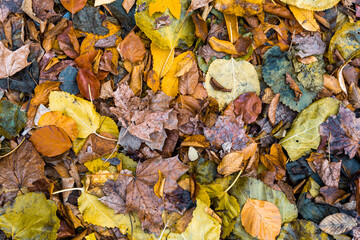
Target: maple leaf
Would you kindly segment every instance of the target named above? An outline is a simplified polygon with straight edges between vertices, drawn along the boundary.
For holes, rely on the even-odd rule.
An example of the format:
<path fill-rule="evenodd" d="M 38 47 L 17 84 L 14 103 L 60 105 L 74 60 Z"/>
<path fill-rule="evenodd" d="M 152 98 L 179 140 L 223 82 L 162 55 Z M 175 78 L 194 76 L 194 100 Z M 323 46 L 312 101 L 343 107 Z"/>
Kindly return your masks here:
<path fill-rule="evenodd" d="M 164 204 L 162 199 L 156 196 L 153 187 L 157 183 L 159 176 L 159 171 L 165 176 L 164 193 L 168 193 L 169 195 L 177 189 L 177 179 L 187 171 L 190 168 L 180 162 L 177 156 L 165 159 L 159 158 L 154 158 L 138 164 L 135 178 L 130 171 L 122 171 L 122 176 L 119 176 L 116 182 L 110 181 L 105 184 L 104 191 L 106 197 L 99 199 L 105 204 L 114 209 L 118 213 L 125 213 L 129 211 L 135 211 L 138 215 L 142 223 L 142 228 L 147 229 L 155 233 L 159 233 L 163 223 L 161 215 L 162 213 L 161 209 L 169 209 L 174 210 L 174 204 Z M 124 189 L 126 189 L 126 194 L 124 194 Z"/>
<path fill-rule="evenodd" d="M 175 18 L 178 19 L 180 18 L 181 10 L 181 4 L 179 0 L 152 0 L 149 5 L 149 14 L 151 17 L 154 13 L 159 12 L 164 13 L 167 8 Z"/>
<path fill-rule="evenodd" d="M 25 142 L 13 153 L 9 156 L 0 161 L 0 184 L 5 188 L 9 190 L 18 190 L 24 187 L 28 187 L 32 186 L 32 183 L 40 179 L 45 178 L 44 171 L 44 166 L 45 164 L 40 156 L 33 146 L 29 141 L 25 140 Z"/>
<path fill-rule="evenodd" d="M 2 42 L 0 42 L 0 64 L 2 67 L 0 70 L 0 78 L 4 78 L 9 77 L 13 75 L 23 69 L 27 66 L 31 64 L 31 62 L 27 62 L 27 58 L 30 52 L 30 48 L 29 50 L 30 44 L 23 46 L 15 51 L 12 51 L 6 48 Z"/>
<path fill-rule="evenodd" d="M 330 146 L 330 153 L 341 153 L 343 152 L 352 158 L 359 152 L 360 130 L 360 119 L 356 118 L 355 113 L 349 109 L 341 105 L 339 111 L 337 115 L 330 116 L 327 121 L 326 121 L 320 125 L 320 135 L 327 138 L 329 142 Z"/>

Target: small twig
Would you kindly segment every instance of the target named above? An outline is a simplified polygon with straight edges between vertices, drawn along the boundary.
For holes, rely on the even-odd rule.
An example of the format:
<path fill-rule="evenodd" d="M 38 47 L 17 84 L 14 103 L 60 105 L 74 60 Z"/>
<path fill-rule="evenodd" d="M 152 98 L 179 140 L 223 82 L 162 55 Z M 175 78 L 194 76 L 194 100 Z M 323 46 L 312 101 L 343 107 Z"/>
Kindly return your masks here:
<path fill-rule="evenodd" d="M 10 155 L 11 154 L 17 150 L 22 144 L 25 140 L 25 136 L 22 141 L 17 145 L 19 146 L 17 146 L 12 150 L 8 153 L 4 155 L 0 156 L 0 159 Z"/>
<path fill-rule="evenodd" d="M 68 188 L 70 189 L 65 189 L 57 191 L 52 193 L 54 195 L 55 194 L 59 194 L 60 193 L 69 191 L 78 190 L 82 192 L 85 192 L 85 189 L 83 188 Z"/>
<path fill-rule="evenodd" d="M 235 179 L 232 183 L 225 191 L 225 193 L 229 191 L 235 184 L 241 175 L 243 171 L 242 169 L 240 172 L 239 170 L 239 172 Z"/>

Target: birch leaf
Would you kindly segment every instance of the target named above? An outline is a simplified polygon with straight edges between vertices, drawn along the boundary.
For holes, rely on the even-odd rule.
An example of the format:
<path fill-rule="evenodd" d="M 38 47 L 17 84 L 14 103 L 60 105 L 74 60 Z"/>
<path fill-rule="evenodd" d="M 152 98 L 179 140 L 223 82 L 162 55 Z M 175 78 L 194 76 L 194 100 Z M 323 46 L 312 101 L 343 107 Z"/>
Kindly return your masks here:
<path fill-rule="evenodd" d="M 234 100 L 240 95 L 247 92 L 254 92 L 258 95 L 260 92 L 260 84 L 258 78 L 257 72 L 252 64 L 246 61 L 241 60 L 237 61 L 232 58 L 230 60 L 222 59 L 217 59 L 211 63 L 205 78 L 205 87 L 209 95 L 217 100 L 220 108 L 223 108 L 232 101 Z M 231 92 L 218 91 L 212 86 L 211 81 L 212 77 L 214 79 L 226 89 L 231 89 Z"/>

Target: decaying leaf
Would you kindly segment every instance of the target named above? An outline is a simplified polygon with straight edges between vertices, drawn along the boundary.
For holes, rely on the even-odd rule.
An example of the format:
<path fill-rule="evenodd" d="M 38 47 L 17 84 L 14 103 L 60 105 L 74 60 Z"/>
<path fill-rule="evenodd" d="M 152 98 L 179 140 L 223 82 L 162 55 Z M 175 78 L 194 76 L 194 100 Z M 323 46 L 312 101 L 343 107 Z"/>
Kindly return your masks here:
<path fill-rule="evenodd" d="M 15 51 L 12 51 L 6 48 L 2 42 L 0 42 L 0 63 L 2 67 L 0 71 L 0 78 L 6 78 L 12 76 L 16 73 L 23 69 L 27 66 L 31 64 L 31 62 L 27 62 L 27 59 L 30 52 L 30 48 L 29 50 L 30 45 L 28 44 L 23 46 Z"/>
<path fill-rule="evenodd" d="M 320 135 L 328 139 L 330 146 L 330 150 L 328 149 L 331 153 L 341 153 L 343 152 L 352 158 L 359 152 L 360 128 L 360 119 L 356 118 L 354 112 L 344 106 L 340 105 L 339 113 L 337 115 L 329 117 L 327 121 L 320 125 Z"/>
<path fill-rule="evenodd" d="M 46 126 L 36 130 L 29 139 L 32 143 L 38 152 L 45 156 L 52 157 L 59 155 L 65 152 L 71 148 L 72 144 L 71 140 L 64 130 L 53 125 L 49 126 Z"/>
<path fill-rule="evenodd" d="M 230 60 L 222 59 L 218 59 L 212 62 L 210 66 L 206 75 L 205 83 L 205 87 L 208 93 L 208 95 L 214 98 L 218 101 L 220 108 L 224 108 L 226 104 L 227 104 L 236 99 L 240 95 L 247 92 L 254 92 L 259 95 L 260 87 L 258 78 L 257 73 L 253 65 L 248 62 L 240 60 L 239 62 L 232 58 Z M 231 92 L 225 92 L 216 90 L 210 85 L 211 78 L 213 78 L 226 89 L 231 89 Z"/>
<path fill-rule="evenodd" d="M 274 204 L 270 202 L 253 199 L 248 199 L 242 209 L 241 214 L 242 223 L 247 232 L 251 234 L 251 235 L 260 239 L 265 239 L 274 240 L 280 232 L 281 224 L 281 217 L 279 209 Z"/>
<path fill-rule="evenodd" d="M 325 232 L 332 235 L 339 235 L 343 233 L 347 232 L 351 230 L 358 225 L 356 219 L 344 213 L 337 213 L 328 216 L 322 220 L 319 226 L 320 229 Z"/>
<path fill-rule="evenodd" d="M 271 100 L 270 105 L 268 111 L 268 115 L 269 121 L 273 127 L 276 123 L 276 112 L 279 101 L 280 95 L 278 92 Z"/>
<path fill-rule="evenodd" d="M 292 77 L 291 76 L 290 74 L 286 73 L 286 78 L 285 80 L 288 85 L 289 83 L 290 88 L 294 91 L 295 96 L 295 100 L 298 101 L 299 101 L 302 96 L 302 93 L 299 87 Z"/>
<path fill-rule="evenodd" d="M 13 153 L 9 156 L 5 158 L 0 161 L 0 184 L 6 189 L 14 191 L 17 191 L 24 187 L 31 187 L 34 182 L 41 179 L 45 178 L 44 171 L 44 166 L 45 164 L 40 156 L 33 146 L 30 142 L 25 140 L 25 142 Z"/>
<path fill-rule="evenodd" d="M 277 239 L 282 240 L 301 240 L 310 239 L 325 240 L 329 239 L 329 236 L 325 233 L 319 230 L 319 228 L 317 224 L 313 222 L 304 220 L 302 219 L 297 219 L 289 223 L 284 224 L 279 235 Z"/>
<path fill-rule="evenodd" d="M 249 124 L 256 121 L 256 120 L 258 116 L 261 112 L 262 107 L 262 103 L 259 97 L 253 92 L 249 92 L 243 94 L 238 97 L 233 101 L 234 107 L 234 112 L 237 116 L 241 116 L 241 117 L 244 122 L 244 123 Z"/>
<path fill-rule="evenodd" d="M 316 172 L 317 172 L 320 177 L 326 186 L 338 188 L 339 186 L 340 175 L 341 167 L 341 161 L 337 162 L 329 162 L 326 155 L 324 154 L 312 153 L 309 159 L 307 159 L 309 163 L 309 166 Z"/>
<path fill-rule="evenodd" d="M 57 207 L 51 200 L 47 200 L 44 193 L 39 193 L 32 192 L 17 196 L 13 205 L 5 205 L 4 212 L 0 217 L 0 228 L 5 232 L 7 236 L 13 239 L 46 239 L 53 240 L 57 239 L 57 232 L 60 226 L 60 221 L 56 215 Z"/>
<path fill-rule="evenodd" d="M 5 137 L 10 139 L 16 136 L 26 124 L 26 120 L 27 120 L 25 112 L 20 110 L 20 106 L 17 105 L 9 101 L 5 100 L 0 102 L 0 135 L 2 135 Z"/>
<path fill-rule="evenodd" d="M 280 141 L 280 145 L 286 150 L 292 161 L 294 161 L 307 154 L 312 149 L 316 149 L 320 143 L 319 126 L 329 117 L 337 113 L 339 107 L 339 103 L 336 99 L 328 98 L 324 98 L 313 103 L 308 107 L 301 112 L 294 121 L 290 129 L 287 133 L 285 137 Z"/>
<path fill-rule="evenodd" d="M 316 33 L 313 35 L 308 35 L 304 36 L 298 35 L 293 39 L 294 47 L 294 48 L 296 52 L 296 56 L 303 58 L 310 56 L 317 55 L 323 55 L 325 51 L 326 45 L 323 41 L 322 41 L 320 33 Z"/>

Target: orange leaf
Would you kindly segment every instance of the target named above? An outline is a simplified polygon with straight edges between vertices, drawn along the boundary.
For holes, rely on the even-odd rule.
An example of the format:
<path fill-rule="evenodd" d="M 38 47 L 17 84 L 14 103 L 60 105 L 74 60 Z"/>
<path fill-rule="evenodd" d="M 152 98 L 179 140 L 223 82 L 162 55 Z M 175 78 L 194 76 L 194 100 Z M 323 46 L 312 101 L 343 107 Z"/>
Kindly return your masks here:
<path fill-rule="evenodd" d="M 209 43 L 212 48 L 216 51 L 220 52 L 224 52 L 230 54 L 237 54 L 237 52 L 235 46 L 229 41 L 221 40 L 216 38 L 216 37 L 212 37 L 209 39 Z"/>
<path fill-rule="evenodd" d="M 81 94 L 87 99 L 89 100 L 93 100 L 99 98 L 100 94 L 100 82 L 92 71 L 86 68 L 80 68 L 78 72 L 77 79 L 78 86 Z"/>
<path fill-rule="evenodd" d="M 83 8 L 84 8 L 87 2 L 87 0 L 60 0 L 62 4 L 67 10 L 73 14 L 77 13 L 78 12 Z"/>
<path fill-rule="evenodd" d="M 53 157 L 62 154 L 68 150 L 72 147 L 72 143 L 70 139 L 64 130 L 55 126 L 51 125 L 52 126 L 47 126 L 36 130 L 29 139 L 32 143 L 38 152 L 45 156 L 49 157 Z"/>
<path fill-rule="evenodd" d="M 127 35 L 117 48 L 119 52 L 124 59 L 128 60 L 132 63 L 135 63 L 139 61 L 142 61 L 145 56 L 146 51 L 144 43 L 141 40 L 139 36 L 134 33 L 134 30 Z"/>
<path fill-rule="evenodd" d="M 38 125 L 40 127 L 51 125 L 55 125 L 55 126 L 64 130 L 73 142 L 76 139 L 79 133 L 78 128 L 76 123 L 73 119 L 69 117 L 64 115 L 62 112 L 58 111 L 53 111 L 45 113 L 41 116 L 39 120 Z"/>
<path fill-rule="evenodd" d="M 242 224 L 247 232 L 253 236 L 258 238 L 262 240 L 273 240 L 280 233 L 281 225 L 281 215 L 279 209 L 272 203 L 267 201 L 263 201 L 254 199 L 248 199 L 243 207 L 241 214 L 241 218 Z"/>

